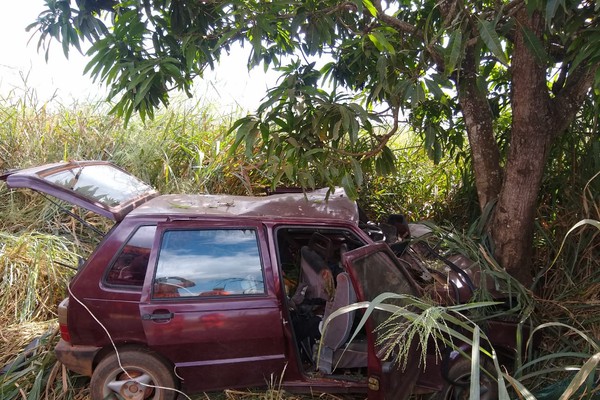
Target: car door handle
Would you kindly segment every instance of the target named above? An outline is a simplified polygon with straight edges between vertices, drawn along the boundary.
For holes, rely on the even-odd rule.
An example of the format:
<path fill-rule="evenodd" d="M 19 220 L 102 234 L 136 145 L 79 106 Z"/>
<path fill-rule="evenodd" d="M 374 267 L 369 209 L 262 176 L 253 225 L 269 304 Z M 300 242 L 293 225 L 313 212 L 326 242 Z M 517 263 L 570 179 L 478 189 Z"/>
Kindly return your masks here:
<path fill-rule="evenodd" d="M 142 315 L 142 320 L 167 321 L 174 317 L 174 313 L 170 312 L 158 312 L 160 313 L 146 314 Z"/>

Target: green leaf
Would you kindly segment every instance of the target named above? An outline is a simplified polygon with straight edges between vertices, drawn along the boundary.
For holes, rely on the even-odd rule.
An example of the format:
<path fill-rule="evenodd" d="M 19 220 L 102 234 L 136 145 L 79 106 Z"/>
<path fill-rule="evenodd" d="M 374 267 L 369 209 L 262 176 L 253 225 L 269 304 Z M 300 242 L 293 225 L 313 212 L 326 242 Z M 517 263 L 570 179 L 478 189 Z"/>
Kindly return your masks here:
<path fill-rule="evenodd" d="M 570 70 L 574 70 L 588 57 L 593 53 L 595 49 L 591 46 L 587 46 L 577 52 L 577 55 L 572 63 L 570 67 Z"/>
<path fill-rule="evenodd" d="M 193 65 L 196 63 L 196 59 L 197 49 L 194 45 L 190 43 L 185 48 L 184 46 L 185 56 L 186 67 L 188 70 L 192 69 Z"/>
<path fill-rule="evenodd" d="M 237 121 L 234 125 L 230 130 L 231 133 L 237 128 L 236 138 L 232 147 L 230 151 L 232 155 L 237 148 L 249 135 L 250 131 L 256 127 L 257 121 L 254 119 L 249 117 L 247 118 L 243 118 Z"/>
<path fill-rule="evenodd" d="M 380 52 L 386 51 L 391 54 L 395 54 L 395 49 L 387 39 L 385 35 L 378 31 L 374 31 L 367 35 L 371 41 Z"/>
<path fill-rule="evenodd" d="M 394 172 L 396 168 L 395 163 L 396 159 L 393 153 L 389 147 L 385 146 L 382 151 L 379 155 L 375 160 L 375 166 L 377 174 L 382 175 L 388 175 Z"/>
<path fill-rule="evenodd" d="M 479 33 L 481 38 L 490 51 L 497 57 L 500 62 L 506 65 L 509 63 L 499 38 L 495 30 L 495 26 L 492 22 L 479 19 Z"/>
<path fill-rule="evenodd" d="M 381 54 L 378 58 L 376 66 L 376 70 L 378 74 L 378 79 L 381 81 L 385 79 L 387 75 L 388 60 L 385 54 Z"/>
<path fill-rule="evenodd" d="M 414 90 L 412 91 L 411 102 L 412 108 L 415 109 L 424 101 L 425 101 L 425 91 L 423 87 L 423 84 L 419 81 L 417 81 L 414 86 Z"/>
<path fill-rule="evenodd" d="M 355 114 L 359 117 L 362 122 L 365 123 L 368 119 L 368 114 L 367 112 L 360 104 L 356 103 L 351 103 L 347 106 L 352 110 L 353 110 Z"/>
<path fill-rule="evenodd" d="M 283 166 L 283 170 L 288 180 L 292 182 L 294 181 L 294 167 L 292 164 L 288 163 Z"/>
<path fill-rule="evenodd" d="M 338 108 L 341 116 L 342 125 L 343 129 L 347 132 L 349 132 L 350 128 L 350 124 L 351 116 L 347 109 L 342 106 Z"/>
<path fill-rule="evenodd" d="M 451 34 L 448 46 L 446 49 L 445 72 L 447 74 L 451 74 L 455 70 L 462 52 L 462 31 L 457 29 Z"/>
<path fill-rule="evenodd" d="M 69 38 L 69 28 L 71 28 L 67 25 L 62 25 L 61 28 L 62 42 L 62 46 L 63 52 L 66 58 L 68 59 L 69 53 L 69 47 L 70 43 Z"/>
<path fill-rule="evenodd" d="M 354 180 L 351 175 L 347 172 L 346 172 L 343 177 L 341 181 L 342 186 L 350 199 L 357 199 L 358 197 L 358 192 L 355 185 Z"/>
<path fill-rule="evenodd" d="M 539 64 L 547 64 L 550 62 L 550 58 L 546 52 L 542 43 L 538 37 L 529 29 L 525 26 L 521 27 L 523 33 L 526 45 L 533 54 Z"/>
<path fill-rule="evenodd" d="M 430 93 L 434 94 L 433 95 L 436 99 L 440 99 L 445 96 L 444 92 L 441 89 L 441 85 L 437 82 L 435 77 L 432 78 L 434 79 L 425 79 L 425 83 Z"/>
<path fill-rule="evenodd" d="M 370 0 L 363 0 L 363 3 L 364 5 L 372 16 L 375 17 L 377 16 L 377 10 L 373 4 Z"/>
<path fill-rule="evenodd" d="M 229 31 L 220 36 L 220 37 L 215 46 L 215 48 L 219 48 L 224 44 L 230 41 L 231 37 L 232 38 L 240 32 L 236 29 L 233 29 Z"/>
<path fill-rule="evenodd" d="M 165 70 L 167 72 L 172 76 L 175 77 L 179 77 L 181 74 L 181 70 L 175 65 L 169 62 L 164 62 L 166 63 L 161 63 L 161 69 Z"/>
<path fill-rule="evenodd" d="M 146 96 L 151 88 L 150 85 L 152 82 L 152 78 L 146 78 L 142 85 L 138 88 L 136 95 L 134 99 L 134 107 L 141 103 L 141 102 Z"/>
<path fill-rule="evenodd" d="M 303 155 L 306 157 L 310 157 L 312 156 L 320 153 L 324 153 L 326 151 L 322 148 L 315 148 L 308 151 Z"/>
<path fill-rule="evenodd" d="M 336 121 L 332 129 L 332 139 L 335 140 L 339 139 L 339 133 L 342 122 L 343 121 L 339 120 L 337 121 Z"/>
<path fill-rule="evenodd" d="M 364 180 L 363 173 L 361 165 L 355 158 L 351 158 L 352 170 L 353 170 L 354 178 L 358 186 L 362 186 Z"/>
<path fill-rule="evenodd" d="M 554 18 L 558 9 L 561 5 L 565 8 L 565 4 L 564 0 L 547 0 L 545 11 L 546 23 L 547 21 L 548 26 L 550 26 L 553 18 Z"/>

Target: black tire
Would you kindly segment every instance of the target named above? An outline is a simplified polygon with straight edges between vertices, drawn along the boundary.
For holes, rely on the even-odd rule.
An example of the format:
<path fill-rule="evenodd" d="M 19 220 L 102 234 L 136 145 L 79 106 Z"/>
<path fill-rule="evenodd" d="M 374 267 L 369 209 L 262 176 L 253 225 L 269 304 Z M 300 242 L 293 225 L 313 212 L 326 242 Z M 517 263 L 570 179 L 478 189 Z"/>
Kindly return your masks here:
<path fill-rule="evenodd" d="M 462 358 L 450 367 L 448 374 L 448 379 L 444 384 L 443 388 L 435 397 L 436 400 L 461 400 L 459 399 L 469 400 L 470 385 L 471 379 L 471 359 Z M 496 380 L 492 378 L 480 369 L 480 400 L 494 400 L 498 399 L 498 384 Z M 483 368 L 491 373 L 494 371 L 493 364 L 487 361 L 483 361 Z"/>
<path fill-rule="evenodd" d="M 158 389 L 154 387 L 177 388 L 177 382 L 170 368 L 162 360 L 143 349 L 126 349 L 119 353 L 122 369 L 119 365 L 117 357 L 114 353 L 104 358 L 95 369 L 92 376 L 90 386 L 92 400 L 116 399 L 135 400 L 174 400 L 178 394 L 173 390 Z M 134 379 L 141 378 L 142 384 Z"/>

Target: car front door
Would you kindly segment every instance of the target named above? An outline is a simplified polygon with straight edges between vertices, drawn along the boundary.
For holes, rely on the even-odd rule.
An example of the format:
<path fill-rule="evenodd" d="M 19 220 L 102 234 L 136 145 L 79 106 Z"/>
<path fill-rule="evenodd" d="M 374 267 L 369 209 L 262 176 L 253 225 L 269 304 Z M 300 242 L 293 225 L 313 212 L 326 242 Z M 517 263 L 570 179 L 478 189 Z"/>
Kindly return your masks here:
<path fill-rule="evenodd" d="M 277 376 L 284 370 L 286 359 L 281 310 L 281 306 L 275 294 L 273 273 L 263 227 L 259 223 L 251 222 L 233 224 L 180 221 L 159 225 L 142 296 L 140 311 L 148 346 L 173 362 L 186 390 L 194 391 L 262 385 L 273 375 Z"/>
<path fill-rule="evenodd" d="M 374 309 L 366 323 L 369 346 L 368 367 L 369 372 L 368 383 L 368 390 L 369 400 L 395 400 L 408 399 L 412 393 L 420 373 L 418 354 L 415 343 L 411 343 L 409 351 L 403 356 L 407 359 L 390 357 L 384 359 L 382 348 L 385 344 L 381 343 L 379 339 L 384 332 L 378 327 L 392 315 L 387 312 Z M 342 260 L 350 274 L 357 292 L 358 301 L 372 302 L 378 295 L 388 292 L 418 296 L 419 292 L 417 286 L 403 266 L 398 263 L 396 258 L 387 245 L 383 244 L 375 244 L 362 247 L 346 253 L 342 256 Z"/>

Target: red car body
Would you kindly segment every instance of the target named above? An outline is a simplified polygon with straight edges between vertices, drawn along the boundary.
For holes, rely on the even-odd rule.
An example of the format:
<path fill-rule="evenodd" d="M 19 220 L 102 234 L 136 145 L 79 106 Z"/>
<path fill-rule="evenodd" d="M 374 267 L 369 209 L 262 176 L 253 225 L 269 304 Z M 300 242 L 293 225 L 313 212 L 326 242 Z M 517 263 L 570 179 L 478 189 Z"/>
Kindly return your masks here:
<path fill-rule="evenodd" d="M 316 309 L 330 306 L 339 296 L 341 274 L 348 280 L 346 301 L 370 301 L 383 290 L 419 296 L 420 288 L 386 244 L 374 243 L 359 226 L 357 206 L 342 191 L 280 194 L 255 197 L 212 195 L 163 195 L 110 163 L 90 161 L 60 163 L 8 173 L 2 176 L 10 187 L 29 187 L 115 220 L 115 224 L 70 282 L 69 295 L 58 308 L 61 339 L 56 349 L 57 358 L 72 371 L 92 377 L 92 398 L 120 395 L 125 398 L 174 398 L 170 391 L 154 387 L 166 384 L 184 392 L 213 391 L 227 388 L 263 386 L 271 381 L 289 391 L 312 392 L 365 392 L 370 400 L 407 398 L 411 393 L 437 392 L 447 384 L 445 369 L 457 356 L 448 349 L 443 361 L 433 353 L 423 371 L 416 352 L 409 354 L 408 368 L 403 369 L 393 360 L 382 360 L 378 354 L 376 318 L 370 317 L 351 344 L 348 335 L 331 352 L 334 365 L 324 371 L 320 367 L 319 342 L 326 343 L 326 338 L 303 337 L 305 326 L 321 316 Z M 309 253 L 326 265 L 316 275 L 325 298 L 321 304 L 312 305 L 312 315 L 300 315 L 292 298 L 307 294 L 293 291 L 302 283 L 312 290 L 304 275 Z M 515 351 L 514 324 L 494 322 L 489 334 L 494 344 L 508 353 Z M 353 333 L 362 312 L 347 313 L 345 330 Z M 123 354 L 125 362 L 116 368 L 115 354 Z"/>

